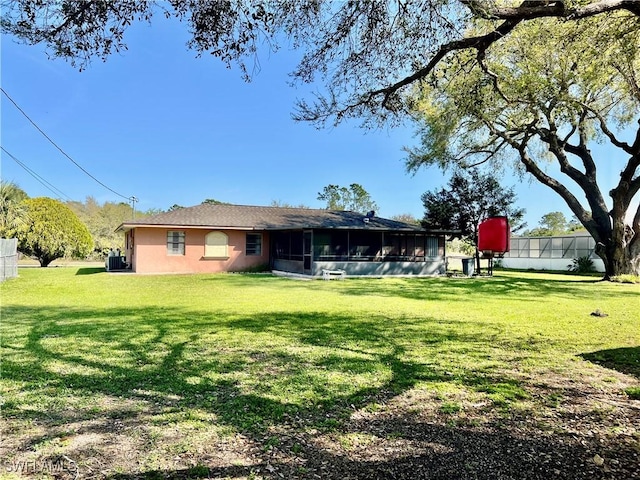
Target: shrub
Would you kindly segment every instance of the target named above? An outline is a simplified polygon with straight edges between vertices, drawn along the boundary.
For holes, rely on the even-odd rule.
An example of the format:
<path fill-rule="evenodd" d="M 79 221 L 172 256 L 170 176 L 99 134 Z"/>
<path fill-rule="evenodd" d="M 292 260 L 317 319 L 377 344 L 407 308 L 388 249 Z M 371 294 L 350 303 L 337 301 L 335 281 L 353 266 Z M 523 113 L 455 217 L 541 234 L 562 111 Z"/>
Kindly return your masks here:
<path fill-rule="evenodd" d="M 632 399 L 636 400 L 640 400 L 640 387 L 630 387 L 626 389 L 625 388 L 625 393 Z"/>
<path fill-rule="evenodd" d="M 595 266 L 592 259 L 588 256 L 583 256 L 573 259 L 571 264 L 568 267 L 569 271 L 576 273 L 592 273 L 596 272 Z"/>
<path fill-rule="evenodd" d="M 71 209 L 59 201 L 45 197 L 25 199 L 21 204 L 25 207 L 27 221 L 17 229 L 15 234 L 18 241 L 18 250 L 22 253 L 39 261 L 42 267 L 46 267 L 55 259 L 64 257 L 79 258 L 85 258 L 93 249 L 94 244 L 90 232 Z"/>

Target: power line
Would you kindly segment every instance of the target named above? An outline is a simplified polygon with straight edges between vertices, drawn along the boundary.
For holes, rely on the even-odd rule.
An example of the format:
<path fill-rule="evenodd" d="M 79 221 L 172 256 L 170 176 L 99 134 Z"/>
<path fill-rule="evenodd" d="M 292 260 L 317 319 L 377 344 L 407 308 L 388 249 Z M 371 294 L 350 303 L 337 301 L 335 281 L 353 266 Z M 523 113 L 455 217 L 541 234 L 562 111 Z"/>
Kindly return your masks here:
<path fill-rule="evenodd" d="M 94 176 L 85 169 L 72 158 L 60 147 L 40 128 L 8 94 L 1 86 L 0 89 L 1 91 L 32 125 L 55 147 L 67 158 L 82 171 L 96 182 L 108 190 L 117 195 L 129 201 L 132 198 L 121 194 L 109 187 Z"/>
<path fill-rule="evenodd" d="M 58 196 L 64 197 L 71 202 L 73 200 L 63 192 L 42 177 L 34 171 L 27 166 L 4 148 L 4 146 L 0 146 L 3 152 L 4 152 L 21 167 L 28 173 L 44 186 Z"/>

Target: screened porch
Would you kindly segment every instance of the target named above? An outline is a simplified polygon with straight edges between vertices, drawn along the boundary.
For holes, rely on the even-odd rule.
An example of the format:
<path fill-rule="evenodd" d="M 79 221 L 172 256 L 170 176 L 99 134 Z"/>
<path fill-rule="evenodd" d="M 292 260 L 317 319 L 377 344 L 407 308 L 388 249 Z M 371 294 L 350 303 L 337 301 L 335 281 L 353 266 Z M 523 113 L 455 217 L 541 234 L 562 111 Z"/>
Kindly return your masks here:
<path fill-rule="evenodd" d="M 280 231 L 272 233 L 272 264 L 275 269 L 313 275 L 321 275 L 321 269 L 344 269 L 349 274 L 367 275 L 388 274 L 436 274 L 444 264 L 444 237 L 422 232 L 374 231 L 366 230 L 330 229 L 300 231 Z"/>

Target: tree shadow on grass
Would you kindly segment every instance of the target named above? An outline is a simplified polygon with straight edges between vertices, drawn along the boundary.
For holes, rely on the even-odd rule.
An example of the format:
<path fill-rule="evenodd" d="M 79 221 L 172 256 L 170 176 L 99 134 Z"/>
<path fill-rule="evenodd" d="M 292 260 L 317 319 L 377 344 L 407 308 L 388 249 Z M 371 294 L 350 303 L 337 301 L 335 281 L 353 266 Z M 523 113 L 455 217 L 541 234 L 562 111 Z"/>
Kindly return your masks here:
<path fill-rule="evenodd" d="M 579 443 L 564 442 L 559 445 L 554 438 L 542 435 L 534 436 L 523 436 L 506 429 L 498 423 L 488 424 L 483 429 L 421 421 L 409 415 L 405 414 L 370 422 L 366 425 L 350 425 L 339 432 L 345 435 L 370 436 L 374 439 L 367 449 L 355 448 L 346 454 L 340 454 L 320 446 L 309 438 L 300 451 L 292 453 L 290 444 L 280 444 L 275 452 L 267 452 L 250 465 L 231 465 L 211 467 L 202 464 L 189 468 L 171 470 L 158 470 L 109 476 L 113 480 L 190 479 L 231 478 L 344 479 L 359 480 L 380 479 L 411 480 L 420 479 L 441 480 L 460 479 L 493 480 L 497 479 L 540 480 L 551 478 L 560 480 L 597 479 L 613 478 L 610 470 L 599 467 L 589 460 L 593 455 L 592 446 Z M 619 469 L 630 478 L 634 478 L 634 464 L 626 464 Z M 633 448 L 625 448 L 625 454 L 633 457 Z"/>
<path fill-rule="evenodd" d="M 78 433 L 104 435 L 110 432 L 133 431 L 142 436 L 151 426 L 174 425 L 172 417 L 214 414 L 216 423 L 241 435 L 260 452 L 251 466 L 225 465 L 221 467 L 181 468 L 122 473 L 112 478 L 194 478 L 252 476 L 257 469 L 263 477 L 315 478 L 306 471 L 328 478 L 572 478 L 573 462 L 585 462 L 585 448 L 576 442 L 566 444 L 564 455 L 556 455 L 552 440 L 541 437 L 523 438 L 507 432 L 498 432 L 426 422 L 405 413 L 356 425 L 352 420 L 353 412 L 393 401 L 421 382 L 455 384 L 486 393 L 517 396 L 522 390 L 522 380 L 482 368 L 492 337 L 481 322 L 469 333 L 459 333 L 437 319 L 421 319 L 429 335 L 416 341 L 414 332 L 391 328 L 384 318 L 360 318 L 323 312 L 269 312 L 247 316 L 165 307 L 87 309 L 53 306 L 3 308 L 3 379 L 12 385 L 3 408 L 4 419 L 17 425 L 33 423 L 46 426 L 47 433 L 26 434 L 13 443 L 19 452 L 37 451 L 40 446 L 69 433 L 72 425 L 82 425 Z M 322 445 L 318 436 L 361 434 L 387 439 L 399 452 L 374 461 L 366 452 L 342 456 Z M 474 367 L 453 373 L 435 359 L 412 356 L 412 344 L 438 355 L 438 348 L 459 350 Z M 279 456 L 273 458 L 266 444 L 277 431 Z M 555 460 L 540 467 L 531 452 L 542 452 Z M 78 462 L 96 450 L 66 452 Z M 143 454 L 153 455 L 152 438 Z M 594 478 L 594 467 L 582 468 Z M 108 399 L 107 406 L 99 406 L 102 396 Z M 199 422 L 207 429 L 211 418 Z M 490 429 L 500 429 L 499 420 Z M 558 464 L 562 474 L 554 474 Z"/>
<path fill-rule="evenodd" d="M 299 411 L 307 408 L 302 401 L 273 401 L 288 384 L 305 386 L 309 395 L 330 409 L 346 408 L 375 394 L 396 395 L 424 380 L 449 381 L 450 375 L 406 358 L 403 346 L 396 343 L 380 320 L 357 321 L 353 317 L 320 313 L 272 313 L 234 318 L 207 312 L 197 312 L 166 308 L 109 308 L 95 311 L 54 307 L 38 308 L 6 307 L 3 312 L 5 318 L 4 333 L 6 353 L 3 364 L 3 379 L 26 383 L 21 390 L 36 392 L 69 388 L 80 395 L 99 394 L 161 401 L 169 395 L 180 395 L 183 406 L 211 409 L 223 420 L 239 430 L 264 428 L 279 420 L 285 411 Z M 457 335 L 448 329 L 434 324 L 434 328 L 426 342 L 433 345 L 445 342 L 479 341 L 477 334 Z M 256 378 L 249 382 L 251 394 L 242 389 L 235 375 L 249 370 Z M 365 384 L 381 372 L 385 379 L 373 387 Z M 24 322 L 32 324 L 21 339 Z M 352 382 L 357 376 L 363 385 L 357 386 Z M 29 409 L 13 412 L 23 416 Z M 326 416 L 327 412 L 317 411 L 319 417 Z"/>
<path fill-rule="evenodd" d="M 597 284 L 602 281 L 598 279 L 567 279 L 566 275 L 555 278 L 528 276 L 503 276 L 497 275 L 492 277 L 458 279 L 454 278 L 426 278 L 392 279 L 388 281 L 380 281 L 375 288 L 375 295 L 405 298 L 416 300 L 441 300 L 454 299 L 458 302 L 469 301 L 478 301 L 479 296 L 494 297 L 504 296 L 522 302 L 539 302 L 541 298 L 552 295 L 562 295 L 568 298 L 581 298 L 588 299 L 592 298 L 592 292 L 583 288 L 585 284 Z M 371 284 L 365 280 L 357 279 L 349 279 L 341 290 L 344 295 L 367 296 L 372 295 Z M 627 289 L 620 289 L 615 295 L 637 297 L 638 292 Z"/>
<path fill-rule="evenodd" d="M 78 268 L 75 274 L 76 276 L 89 275 L 100 273 L 105 273 L 106 269 L 103 267 L 81 267 L 83 268 Z"/>
<path fill-rule="evenodd" d="M 602 350 L 594 352 L 581 354 L 580 357 L 588 361 L 625 374 L 631 375 L 640 380 L 640 346 L 635 347 L 627 347 Z"/>

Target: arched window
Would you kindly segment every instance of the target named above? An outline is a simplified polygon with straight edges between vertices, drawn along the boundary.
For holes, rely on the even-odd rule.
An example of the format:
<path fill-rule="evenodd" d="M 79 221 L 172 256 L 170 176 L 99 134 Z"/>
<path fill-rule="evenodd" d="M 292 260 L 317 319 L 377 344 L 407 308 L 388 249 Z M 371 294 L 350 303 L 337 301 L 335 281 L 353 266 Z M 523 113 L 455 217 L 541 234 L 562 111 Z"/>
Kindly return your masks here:
<path fill-rule="evenodd" d="M 208 258 L 228 258 L 228 239 L 227 235 L 221 232 L 211 232 L 206 235 L 205 240 L 205 252 L 204 256 Z"/>

